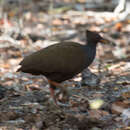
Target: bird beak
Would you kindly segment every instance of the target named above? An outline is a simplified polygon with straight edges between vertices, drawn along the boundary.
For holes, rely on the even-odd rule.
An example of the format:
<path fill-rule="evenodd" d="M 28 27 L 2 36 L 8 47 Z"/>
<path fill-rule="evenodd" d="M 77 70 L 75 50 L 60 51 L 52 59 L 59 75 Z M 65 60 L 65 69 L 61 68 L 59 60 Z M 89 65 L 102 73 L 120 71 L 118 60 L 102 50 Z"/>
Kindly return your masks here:
<path fill-rule="evenodd" d="M 100 42 L 105 44 L 109 43 L 109 41 L 105 39 L 101 39 Z"/>

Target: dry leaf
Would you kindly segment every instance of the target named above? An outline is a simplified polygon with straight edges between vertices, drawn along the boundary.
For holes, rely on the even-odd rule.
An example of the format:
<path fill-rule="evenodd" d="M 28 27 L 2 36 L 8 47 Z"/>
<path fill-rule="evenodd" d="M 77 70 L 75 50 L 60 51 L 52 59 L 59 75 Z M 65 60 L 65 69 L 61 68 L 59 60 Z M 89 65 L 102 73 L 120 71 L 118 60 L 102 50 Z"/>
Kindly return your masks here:
<path fill-rule="evenodd" d="M 98 99 L 90 101 L 90 108 L 93 109 L 99 109 L 104 103 L 104 101 L 100 99 Z"/>
<path fill-rule="evenodd" d="M 111 108 L 112 112 L 112 113 L 117 114 L 121 114 L 124 110 L 125 109 L 129 107 L 130 106 L 129 103 L 118 101 L 114 103 L 113 103 Z"/>
<path fill-rule="evenodd" d="M 54 19 L 52 22 L 52 24 L 58 26 L 63 25 L 63 22 L 59 19 Z"/>
<path fill-rule="evenodd" d="M 106 116 L 110 114 L 106 111 L 100 110 L 90 110 L 89 112 L 88 110 L 90 118 L 100 119 L 101 118 L 104 116 Z"/>

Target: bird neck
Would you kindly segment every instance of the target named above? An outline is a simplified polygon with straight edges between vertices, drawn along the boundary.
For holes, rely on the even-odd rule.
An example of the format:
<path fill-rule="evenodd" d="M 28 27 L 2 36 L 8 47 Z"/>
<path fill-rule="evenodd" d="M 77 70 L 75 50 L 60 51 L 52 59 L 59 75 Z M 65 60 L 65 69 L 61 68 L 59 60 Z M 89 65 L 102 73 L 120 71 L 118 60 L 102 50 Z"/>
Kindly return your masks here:
<path fill-rule="evenodd" d="M 90 48 L 94 48 L 93 49 L 95 48 L 96 50 L 97 43 L 93 42 L 87 42 L 87 45 L 86 46 Z"/>
<path fill-rule="evenodd" d="M 95 57 L 96 53 L 96 45 L 91 43 L 92 44 L 87 44 L 85 48 L 86 51 L 89 55 L 86 56 L 89 58 L 90 64 L 92 62 Z"/>
<path fill-rule="evenodd" d="M 93 47 L 91 46 L 95 47 L 96 47 L 96 46 L 98 42 L 96 41 L 93 40 L 95 39 L 87 39 L 87 41 L 86 42 L 88 46 Z"/>
<path fill-rule="evenodd" d="M 91 53 L 96 51 L 96 45 L 91 43 L 92 44 L 87 44 L 86 47 L 87 50 L 91 52 L 89 53 Z"/>

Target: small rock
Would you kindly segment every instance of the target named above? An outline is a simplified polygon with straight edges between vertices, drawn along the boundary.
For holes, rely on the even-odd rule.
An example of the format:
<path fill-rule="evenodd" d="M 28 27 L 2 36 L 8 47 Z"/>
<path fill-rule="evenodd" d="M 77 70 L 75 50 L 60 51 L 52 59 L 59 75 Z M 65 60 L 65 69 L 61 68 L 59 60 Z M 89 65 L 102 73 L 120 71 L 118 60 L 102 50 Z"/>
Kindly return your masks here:
<path fill-rule="evenodd" d="M 94 87 L 98 85 L 100 81 L 99 77 L 91 72 L 89 69 L 85 69 L 82 73 L 82 84 L 85 85 L 90 86 L 94 86 Z"/>

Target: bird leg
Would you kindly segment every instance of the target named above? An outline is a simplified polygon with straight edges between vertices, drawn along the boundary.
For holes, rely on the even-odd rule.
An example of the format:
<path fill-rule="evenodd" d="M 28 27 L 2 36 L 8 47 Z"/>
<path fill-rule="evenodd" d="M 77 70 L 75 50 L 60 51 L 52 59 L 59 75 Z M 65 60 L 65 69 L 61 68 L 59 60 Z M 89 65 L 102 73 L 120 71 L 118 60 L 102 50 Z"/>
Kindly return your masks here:
<path fill-rule="evenodd" d="M 62 93 L 64 98 L 64 96 L 68 97 L 68 94 L 66 89 L 65 88 L 65 87 L 58 83 L 54 81 L 48 80 L 49 84 L 50 82 L 51 87 L 50 85 L 50 92 L 53 99 L 56 105 L 57 105 L 57 97 Z M 60 89 L 60 92 L 55 95 L 54 90 L 54 88 L 52 87 L 51 86 L 55 86 L 56 87 Z"/>
<path fill-rule="evenodd" d="M 57 100 L 56 99 L 55 92 L 54 88 L 50 86 L 49 90 L 50 88 L 50 94 L 53 99 L 55 104 L 57 105 Z"/>

